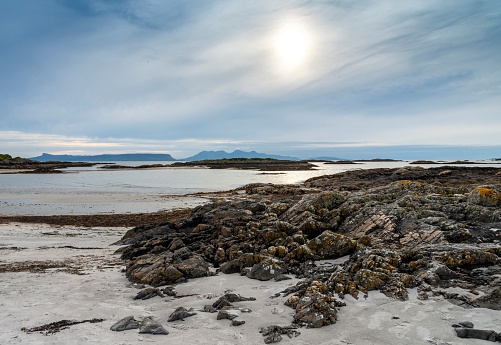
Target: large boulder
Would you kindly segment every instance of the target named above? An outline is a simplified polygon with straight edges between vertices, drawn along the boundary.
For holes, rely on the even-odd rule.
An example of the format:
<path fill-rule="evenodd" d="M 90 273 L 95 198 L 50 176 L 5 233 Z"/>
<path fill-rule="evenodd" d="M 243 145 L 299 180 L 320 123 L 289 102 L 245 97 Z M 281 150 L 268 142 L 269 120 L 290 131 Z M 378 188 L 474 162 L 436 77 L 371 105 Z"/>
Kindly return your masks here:
<path fill-rule="evenodd" d="M 126 273 L 128 278 L 132 281 L 154 286 L 169 285 L 183 282 L 190 278 L 196 278 L 210 275 L 209 265 L 200 255 L 194 255 L 184 260 L 177 262 L 172 262 L 172 256 L 162 255 L 141 258 L 129 264 Z"/>
<path fill-rule="evenodd" d="M 321 259 L 333 259 L 341 257 L 346 255 L 354 251 L 357 246 L 357 242 L 353 240 L 346 236 L 339 234 L 331 232 L 333 231 L 326 230 L 319 235 L 315 238 L 307 242 L 307 246 L 315 256 L 316 255 Z"/>
<path fill-rule="evenodd" d="M 501 205 L 501 186 L 481 186 L 476 188 L 470 193 L 469 202 L 480 205 L 487 206 L 496 206 Z"/>
<path fill-rule="evenodd" d="M 250 270 L 247 274 L 247 278 L 255 279 L 263 281 L 266 281 L 280 276 L 281 274 L 286 273 L 286 269 L 284 263 L 280 261 L 271 258 L 258 263 L 254 264 Z"/>
<path fill-rule="evenodd" d="M 337 311 L 336 307 L 344 305 L 344 303 L 338 302 L 329 291 L 328 286 L 318 281 L 313 281 L 309 287 L 304 292 L 300 292 L 291 296 L 285 304 L 296 310 L 295 311 L 294 320 L 297 324 L 313 328 L 319 328 L 337 322 Z"/>

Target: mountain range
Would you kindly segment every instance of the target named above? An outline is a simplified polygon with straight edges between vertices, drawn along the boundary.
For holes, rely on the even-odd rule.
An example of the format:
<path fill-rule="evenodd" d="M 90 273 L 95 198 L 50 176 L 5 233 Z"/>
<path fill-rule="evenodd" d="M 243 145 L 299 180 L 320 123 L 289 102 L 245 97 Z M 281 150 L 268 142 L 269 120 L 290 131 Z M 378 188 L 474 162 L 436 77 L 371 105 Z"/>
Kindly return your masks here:
<path fill-rule="evenodd" d="M 221 151 L 202 151 L 195 155 L 181 160 L 184 161 L 191 161 L 210 160 L 221 159 L 244 158 L 268 158 L 282 160 L 301 160 L 296 157 L 276 155 L 263 153 L 259 153 L 255 151 L 245 152 L 247 151 L 237 150 L 229 153 L 225 151 L 219 150 Z"/>
<path fill-rule="evenodd" d="M 254 151 L 249 152 L 240 150 L 236 150 L 232 152 L 227 152 L 222 150 L 220 151 L 202 151 L 193 156 L 182 159 L 175 159 L 169 154 L 138 153 L 120 154 L 81 155 L 55 155 L 47 153 L 44 153 L 40 156 L 30 158 L 31 160 L 44 162 L 51 161 L 58 161 L 75 162 L 79 161 L 92 162 L 103 162 L 126 161 L 195 161 L 220 159 L 243 158 L 268 158 L 282 160 L 300 160 L 297 157 L 285 156 L 262 153 Z"/>

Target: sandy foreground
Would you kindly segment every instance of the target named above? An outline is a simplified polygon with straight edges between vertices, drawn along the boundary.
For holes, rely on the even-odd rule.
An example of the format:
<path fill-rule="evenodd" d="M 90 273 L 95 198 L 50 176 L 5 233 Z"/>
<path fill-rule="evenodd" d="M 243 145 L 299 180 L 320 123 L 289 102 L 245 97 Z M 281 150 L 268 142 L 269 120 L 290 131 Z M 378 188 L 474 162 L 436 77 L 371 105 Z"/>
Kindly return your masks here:
<path fill-rule="evenodd" d="M 242 277 L 237 274 L 216 276 L 192 280 L 176 287 L 178 296 L 191 295 L 186 297 L 155 297 L 148 300 L 132 300 L 139 290 L 124 277 L 122 261 L 113 252 L 119 247 L 110 245 L 121 237 L 127 229 L 121 228 L 89 228 L 9 223 L 0 226 L 0 344 L 181 344 L 264 344 L 264 338 L 259 332 L 259 328 L 271 325 L 289 326 L 292 320 L 293 310 L 283 304 L 285 297 L 271 298 L 269 297 L 296 283 L 296 279 L 279 282 L 263 282 Z M 285 334 L 281 344 L 322 344 L 327 345 L 364 344 L 490 344 L 482 340 L 457 338 L 451 324 L 468 320 L 473 322 L 476 328 L 501 331 L 501 312 L 485 309 L 464 309 L 439 298 L 422 301 L 416 299 L 416 292 L 411 290 L 409 302 L 394 301 L 377 292 L 371 293 L 368 299 L 355 300 L 348 296 L 345 300 L 347 306 L 340 309 L 338 323 L 319 329 L 300 329 L 301 335 L 290 340 Z M 240 314 L 237 320 L 245 321 L 244 325 L 234 327 L 229 320 L 216 320 L 216 314 L 200 312 L 182 321 L 167 322 L 169 315 L 178 307 L 201 309 L 229 290 L 246 297 L 255 297 L 257 301 L 235 302 L 236 307 L 249 308 L 253 312 Z M 134 316 L 137 320 L 150 315 L 171 333 L 167 335 L 139 334 L 137 329 L 120 332 L 111 331 L 110 326 L 125 316 Z M 29 334 L 21 330 L 63 320 L 85 320 L 102 317 L 103 322 L 77 324 L 52 335 L 33 333 Z"/>

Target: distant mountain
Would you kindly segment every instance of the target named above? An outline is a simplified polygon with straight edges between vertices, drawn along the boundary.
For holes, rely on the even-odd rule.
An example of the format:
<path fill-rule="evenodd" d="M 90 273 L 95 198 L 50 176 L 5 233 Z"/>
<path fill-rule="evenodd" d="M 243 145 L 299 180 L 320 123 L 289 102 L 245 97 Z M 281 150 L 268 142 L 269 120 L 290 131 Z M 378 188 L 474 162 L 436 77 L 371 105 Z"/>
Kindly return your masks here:
<path fill-rule="evenodd" d="M 269 158 L 281 160 L 299 160 L 299 158 L 287 156 L 273 155 L 263 153 L 259 153 L 255 151 L 245 152 L 247 151 L 236 150 L 230 153 L 220 150 L 222 151 L 203 151 L 193 156 L 181 160 L 184 161 L 190 161 L 213 160 L 220 159 L 243 158 Z"/>
<path fill-rule="evenodd" d="M 30 158 L 32 160 L 44 162 L 51 161 L 78 162 L 84 161 L 85 162 L 103 162 L 126 161 L 176 161 L 170 154 L 160 154 L 142 153 L 120 154 L 112 154 L 90 155 L 55 155 L 44 153 L 41 156 Z"/>

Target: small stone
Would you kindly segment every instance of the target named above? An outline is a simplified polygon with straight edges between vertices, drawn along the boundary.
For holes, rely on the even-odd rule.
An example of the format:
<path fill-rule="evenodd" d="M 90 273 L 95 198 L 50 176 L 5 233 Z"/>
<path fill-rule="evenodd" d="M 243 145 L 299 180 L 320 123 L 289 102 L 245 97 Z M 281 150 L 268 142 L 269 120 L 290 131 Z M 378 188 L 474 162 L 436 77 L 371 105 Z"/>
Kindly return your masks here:
<path fill-rule="evenodd" d="M 456 333 L 458 337 L 463 338 L 470 338 L 486 340 L 495 342 L 499 336 L 500 338 L 500 335 L 494 331 L 492 330 L 482 330 L 470 328 L 455 328 Z"/>
<path fill-rule="evenodd" d="M 127 316 L 114 324 L 109 328 L 113 331 L 122 331 L 132 329 L 136 329 L 140 327 L 140 322 L 134 319 L 134 316 Z"/>
<path fill-rule="evenodd" d="M 277 276 L 282 274 L 285 270 L 281 263 L 277 261 L 270 260 L 268 261 L 263 261 L 252 266 L 251 270 L 247 273 L 247 277 L 252 279 L 256 279 L 262 281 L 266 281 L 276 277 Z"/>
<path fill-rule="evenodd" d="M 203 309 L 203 312 L 213 313 L 217 312 L 217 309 L 210 305 L 205 305 Z"/>
<path fill-rule="evenodd" d="M 219 310 L 224 308 L 225 307 L 231 307 L 232 305 L 225 296 L 222 296 L 216 301 L 212 304 L 212 308 L 213 307 Z"/>
<path fill-rule="evenodd" d="M 250 301 L 254 301 L 257 299 L 253 297 L 244 297 L 240 295 L 233 293 L 226 293 L 224 296 L 228 301 L 232 303 L 233 302 Z"/>
<path fill-rule="evenodd" d="M 147 288 L 139 292 L 133 299 L 135 300 L 139 299 L 144 300 L 152 298 L 156 296 L 159 296 L 163 298 L 164 296 L 163 294 L 159 289 L 150 287 L 151 288 Z"/>
<path fill-rule="evenodd" d="M 140 333 L 157 334 L 161 334 L 166 335 L 170 333 L 161 325 L 151 317 L 147 317 L 143 319 L 139 332 Z"/>
<path fill-rule="evenodd" d="M 272 334 L 265 338 L 264 340 L 265 344 L 277 343 L 283 340 L 282 336 L 280 334 L 276 333 L 272 333 Z"/>
<path fill-rule="evenodd" d="M 238 316 L 239 315 L 232 314 L 225 310 L 221 310 L 218 312 L 217 319 L 218 320 L 227 319 L 232 320 Z"/>
<path fill-rule="evenodd" d="M 473 328 L 474 326 L 474 324 L 472 322 L 468 321 L 462 321 L 464 322 L 459 322 L 459 325 L 462 327 L 469 328 Z"/>
<path fill-rule="evenodd" d="M 177 295 L 177 292 L 173 289 L 175 289 L 174 286 L 168 286 L 161 290 L 164 295 L 171 296 L 173 297 Z"/>
<path fill-rule="evenodd" d="M 196 313 L 194 313 L 190 312 L 183 307 L 179 307 L 169 316 L 168 321 L 168 322 L 172 322 L 177 320 L 181 320 L 184 321 L 184 318 L 190 317 L 194 315 L 196 315 Z"/>
<path fill-rule="evenodd" d="M 245 324 L 245 321 L 236 320 L 232 320 L 232 321 L 231 325 L 234 326 L 239 326 Z"/>

